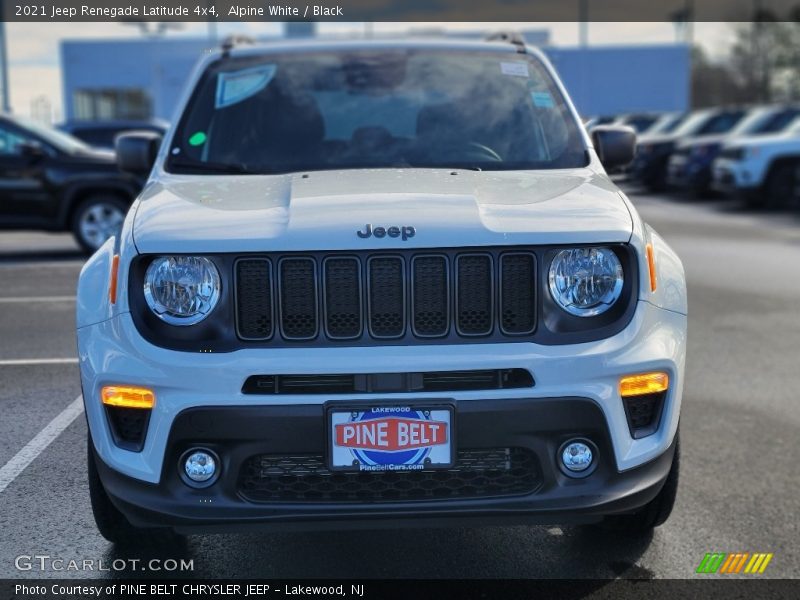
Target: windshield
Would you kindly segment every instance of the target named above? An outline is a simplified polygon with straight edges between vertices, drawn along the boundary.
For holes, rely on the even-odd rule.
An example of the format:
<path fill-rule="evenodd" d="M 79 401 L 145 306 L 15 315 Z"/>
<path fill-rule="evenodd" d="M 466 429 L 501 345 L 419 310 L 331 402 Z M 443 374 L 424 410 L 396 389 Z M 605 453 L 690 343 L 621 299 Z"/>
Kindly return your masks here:
<path fill-rule="evenodd" d="M 533 57 L 507 53 L 404 49 L 273 55 L 223 60 L 213 63 L 201 79 L 174 135 L 166 168 L 173 172 L 280 173 L 332 169 L 415 167 L 496 170 L 571 168 L 585 166 L 589 160 L 577 126 L 565 101 L 539 61 Z"/>
<path fill-rule="evenodd" d="M 55 129 L 48 127 L 29 119 L 18 117 L 14 119 L 24 128 L 64 153 L 72 154 L 92 149 L 86 144 L 73 136 Z"/>

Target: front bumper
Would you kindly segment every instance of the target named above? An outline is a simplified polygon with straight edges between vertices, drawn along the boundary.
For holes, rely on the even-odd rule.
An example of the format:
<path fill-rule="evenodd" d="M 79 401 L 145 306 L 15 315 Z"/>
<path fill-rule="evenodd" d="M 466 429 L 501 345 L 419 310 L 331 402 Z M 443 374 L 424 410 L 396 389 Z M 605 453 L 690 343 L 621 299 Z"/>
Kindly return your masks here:
<path fill-rule="evenodd" d="M 685 155 L 673 154 L 669 160 L 667 168 L 667 183 L 671 186 L 684 189 L 691 189 L 702 190 L 708 188 L 711 182 L 711 167 L 709 162 L 702 162 L 692 159 Z"/>
<path fill-rule="evenodd" d="M 745 167 L 741 161 L 735 161 L 723 158 L 719 158 L 714 162 L 712 170 L 712 182 L 711 186 L 714 190 L 724 194 L 741 194 L 743 195 L 755 192 L 758 187 L 758 183 L 754 181 L 753 177 L 749 170 Z"/>
<path fill-rule="evenodd" d="M 121 509 L 138 523 L 177 523 L 190 528 L 195 522 L 226 523 L 279 520 L 340 520 L 363 515 L 358 506 L 289 509 L 244 501 L 234 487 L 243 457 L 264 452 L 317 452 L 324 440 L 322 412 L 327 400 L 404 402 L 447 399 L 456 405 L 456 440 L 458 448 L 521 447 L 533 450 L 541 468 L 542 483 L 530 497 L 465 500 L 440 500 L 429 507 L 419 502 L 373 507 L 375 518 L 428 511 L 435 521 L 438 511 L 497 518 L 507 515 L 552 519 L 552 515 L 572 511 L 589 519 L 643 504 L 658 491 L 671 461 L 669 453 L 678 427 L 686 347 L 686 316 L 640 300 L 630 324 L 617 335 L 591 343 L 549 346 L 521 342 L 447 346 L 397 346 L 374 348 L 250 349 L 218 354 L 200 354 L 161 349 L 140 337 L 128 312 L 78 330 L 81 379 L 88 422 L 104 485 Z M 350 394 L 346 396 L 242 394 L 242 384 L 252 374 L 283 374 L 380 373 L 523 368 L 531 373 L 536 385 L 527 388 L 439 393 Z M 99 395 L 103 385 L 145 385 L 157 394 L 142 450 L 136 452 L 116 446 Z M 669 373 L 670 383 L 656 432 L 640 439 L 633 439 L 618 390 L 620 376 L 659 370 Z M 223 468 L 233 479 L 219 482 L 218 497 L 191 490 L 177 479 L 178 454 L 190 443 L 222 444 L 230 464 Z M 569 480 L 555 468 L 556 447 L 566 436 L 590 436 L 600 451 L 603 467 L 584 480 Z M 184 426 L 185 416 L 204 409 L 213 413 L 206 432 Z M 275 429 L 271 415 L 288 418 L 284 428 Z"/>
<path fill-rule="evenodd" d="M 324 453 L 325 436 L 322 406 L 220 407 L 187 410 L 178 415 L 172 429 L 160 484 L 147 484 L 122 475 L 97 458 L 100 476 L 111 499 L 132 523 L 140 527 L 170 526 L 183 533 L 252 530 L 255 525 L 274 529 L 384 527 L 422 525 L 594 522 L 606 515 L 633 511 L 650 501 L 660 490 L 668 474 L 674 452 L 674 441 L 662 455 L 642 466 L 622 473 L 617 471 L 606 422 L 598 406 L 590 400 L 574 398 L 553 399 L 483 400 L 459 404 L 455 441 L 459 448 L 482 448 L 508 444 L 534 451 L 538 463 L 529 493 L 495 494 L 478 498 L 439 498 L 381 502 L 354 500 L 345 502 L 284 500 L 263 503 L 250 501 L 243 490 L 243 466 L 250 456 L 263 454 L 292 456 Z M 222 460 L 220 479 L 209 488 L 193 489 L 184 484 L 178 474 L 178 459 L 185 450 L 199 444 L 214 450 Z M 597 447 L 597 468 L 586 478 L 576 479 L 565 476 L 556 465 L 558 446 L 575 436 L 591 439 Z M 330 487 L 330 480 L 316 485 Z M 370 473 L 359 476 L 375 477 Z"/>

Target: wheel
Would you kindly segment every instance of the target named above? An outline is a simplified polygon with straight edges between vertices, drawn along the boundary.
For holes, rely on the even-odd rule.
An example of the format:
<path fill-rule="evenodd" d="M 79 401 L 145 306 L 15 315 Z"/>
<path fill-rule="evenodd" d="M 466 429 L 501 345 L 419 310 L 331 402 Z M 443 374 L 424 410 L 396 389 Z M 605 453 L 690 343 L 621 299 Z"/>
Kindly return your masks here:
<path fill-rule="evenodd" d="M 668 476 L 661 490 L 655 498 L 636 512 L 631 514 L 607 516 L 601 525 L 606 529 L 635 534 L 646 534 L 667 521 L 672 512 L 676 498 L 679 478 L 680 454 L 680 442 L 678 434 L 676 434 L 676 444 L 674 458 Z"/>
<path fill-rule="evenodd" d="M 119 232 L 130 204 L 114 195 L 100 193 L 88 197 L 79 204 L 73 215 L 71 226 L 74 237 L 83 250 L 89 253 L 93 253 L 108 239 Z"/>
<path fill-rule="evenodd" d="M 768 209 L 779 209 L 787 206 L 797 201 L 800 183 L 798 176 L 799 165 L 790 163 L 785 163 L 776 166 L 769 175 L 765 185 L 763 202 L 763 206 Z"/>
<path fill-rule="evenodd" d="M 133 526 L 111 501 L 100 479 L 93 452 L 93 443 L 90 436 L 87 436 L 87 460 L 90 502 L 96 526 L 103 538 L 115 544 L 122 546 L 162 546 L 166 544 L 177 544 L 184 539 L 167 528 L 144 529 Z"/>

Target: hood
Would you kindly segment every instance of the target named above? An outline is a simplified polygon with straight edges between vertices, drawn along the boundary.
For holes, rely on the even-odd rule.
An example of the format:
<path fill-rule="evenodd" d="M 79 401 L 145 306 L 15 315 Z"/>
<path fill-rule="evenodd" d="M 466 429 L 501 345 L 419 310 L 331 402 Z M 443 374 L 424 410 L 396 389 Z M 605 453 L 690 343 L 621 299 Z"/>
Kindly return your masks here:
<path fill-rule="evenodd" d="M 657 146 L 674 144 L 680 137 L 670 134 L 655 134 L 653 135 L 643 135 L 637 137 L 637 147 L 650 146 Z"/>
<path fill-rule="evenodd" d="M 678 143 L 678 148 L 684 148 L 704 146 L 720 146 L 729 136 L 725 134 L 715 134 L 711 135 L 704 135 L 685 138 Z"/>
<path fill-rule="evenodd" d="M 145 188 L 134 221 L 134 241 L 140 253 L 299 251 L 354 249 L 425 248 L 495 245 L 628 242 L 632 231 L 632 218 L 619 192 L 607 177 L 587 169 L 519 172 L 483 172 L 419 169 L 379 169 L 311 172 L 306 174 L 258 176 L 182 176 L 164 174 Z M 368 225 L 375 227 L 415 227 L 414 237 L 367 237 L 356 235 Z"/>
<path fill-rule="evenodd" d="M 78 151 L 71 155 L 72 159 L 77 161 L 100 165 L 111 165 L 116 166 L 116 155 L 114 151 L 97 147 L 86 147 L 88 148 Z"/>
<path fill-rule="evenodd" d="M 758 147 L 781 146 L 791 146 L 800 148 L 800 136 L 790 133 L 782 132 L 766 135 L 744 136 L 736 138 L 725 144 L 725 147 Z"/>

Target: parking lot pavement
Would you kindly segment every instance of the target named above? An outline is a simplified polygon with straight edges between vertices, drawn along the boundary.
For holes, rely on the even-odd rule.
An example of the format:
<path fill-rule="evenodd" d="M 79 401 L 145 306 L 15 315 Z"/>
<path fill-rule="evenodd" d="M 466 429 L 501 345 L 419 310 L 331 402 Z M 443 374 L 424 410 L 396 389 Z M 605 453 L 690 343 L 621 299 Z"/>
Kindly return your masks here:
<path fill-rule="evenodd" d="M 794 577 L 800 573 L 800 557 L 797 552 L 800 468 L 795 458 L 800 432 L 800 412 L 794 391 L 800 335 L 797 302 L 800 292 L 800 220 L 796 215 L 747 213 L 728 202 L 691 203 L 666 197 L 631 194 L 632 199 L 648 220 L 682 255 L 688 276 L 690 313 L 687 376 L 682 422 L 682 479 L 676 508 L 670 521 L 645 540 L 568 527 L 523 527 L 467 529 L 407 529 L 392 531 L 192 536 L 182 546 L 128 550 L 111 547 L 95 532 L 88 504 L 85 470 L 85 421 L 70 412 L 68 424 L 62 418 L 54 438 L 0 493 L 0 576 L 93 576 L 83 572 L 16 572 L 15 556 L 41 554 L 70 559 L 99 559 L 164 557 L 193 559 L 195 576 L 289 578 L 314 577 L 690 577 L 707 551 L 773 552 L 774 557 L 764 577 Z M 80 393 L 76 364 L 0 364 L 0 466 L 20 452 L 53 418 L 58 419 Z M 74 358 L 72 303 L 61 301 L 0 303 L 0 360 Z M 12 247 L 13 258 L 0 257 L 1 296 L 10 297 L 70 295 L 81 264 L 69 249 L 65 260 L 46 252 L 23 257 Z M 134 571 L 140 576 L 165 574 Z"/>

